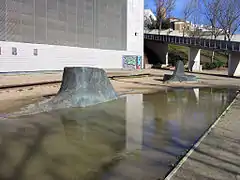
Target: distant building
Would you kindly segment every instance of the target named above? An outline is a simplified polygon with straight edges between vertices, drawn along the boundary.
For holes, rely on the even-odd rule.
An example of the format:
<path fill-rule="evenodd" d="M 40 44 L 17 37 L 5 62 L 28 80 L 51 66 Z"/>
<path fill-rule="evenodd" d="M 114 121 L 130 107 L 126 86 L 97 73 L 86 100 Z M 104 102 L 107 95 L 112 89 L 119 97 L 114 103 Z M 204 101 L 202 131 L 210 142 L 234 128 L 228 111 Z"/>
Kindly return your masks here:
<path fill-rule="evenodd" d="M 200 32 L 201 32 L 202 35 L 207 36 L 212 36 L 212 32 L 213 30 L 212 26 L 202 24 L 198 24 L 190 23 L 191 24 L 190 29 L 190 31 L 196 31 L 196 30 Z M 223 35 L 224 33 L 222 29 L 218 28 L 216 28 L 216 31 L 220 32 L 219 33 L 219 35 Z"/>
<path fill-rule="evenodd" d="M 187 21 L 182 20 L 178 18 L 170 17 L 172 18 L 169 18 L 171 24 L 171 28 L 174 30 L 181 32 L 185 31 L 184 30 L 185 27 L 185 30 L 189 30 L 190 28 L 190 23 Z"/>
<path fill-rule="evenodd" d="M 169 21 L 172 22 L 180 21 L 180 19 L 179 18 L 171 17 L 170 16 Z"/>
<path fill-rule="evenodd" d="M 152 19 L 152 20 L 156 21 L 157 19 L 155 15 L 154 14 L 151 9 L 145 9 L 144 12 L 144 20 Z"/>
<path fill-rule="evenodd" d="M 201 34 L 203 36 L 212 36 L 212 27 L 208 25 L 200 24 L 196 24 L 192 22 L 183 20 L 183 19 L 178 18 L 174 17 L 171 17 L 167 19 L 169 20 L 171 25 L 170 26 L 174 31 L 178 31 L 179 33 L 183 33 L 183 31 L 187 33 L 188 32 L 197 32 Z M 219 28 L 217 30 L 219 33 L 219 35 L 223 35 L 223 30 Z"/>

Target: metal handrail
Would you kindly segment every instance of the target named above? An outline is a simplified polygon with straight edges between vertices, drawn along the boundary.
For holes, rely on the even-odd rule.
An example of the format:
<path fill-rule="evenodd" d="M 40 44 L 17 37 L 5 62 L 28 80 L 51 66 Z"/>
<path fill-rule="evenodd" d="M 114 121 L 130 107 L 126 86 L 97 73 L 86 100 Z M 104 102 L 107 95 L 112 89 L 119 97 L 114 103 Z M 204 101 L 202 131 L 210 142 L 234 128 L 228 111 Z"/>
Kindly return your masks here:
<path fill-rule="evenodd" d="M 200 48 L 208 49 L 212 49 L 224 51 L 240 52 L 240 42 L 234 41 L 217 40 L 203 38 L 195 37 L 184 37 L 176 36 L 162 35 L 148 34 L 144 34 L 144 39 L 146 40 L 150 40 L 162 42 L 166 42 L 172 44 L 180 45 L 193 46 Z"/>

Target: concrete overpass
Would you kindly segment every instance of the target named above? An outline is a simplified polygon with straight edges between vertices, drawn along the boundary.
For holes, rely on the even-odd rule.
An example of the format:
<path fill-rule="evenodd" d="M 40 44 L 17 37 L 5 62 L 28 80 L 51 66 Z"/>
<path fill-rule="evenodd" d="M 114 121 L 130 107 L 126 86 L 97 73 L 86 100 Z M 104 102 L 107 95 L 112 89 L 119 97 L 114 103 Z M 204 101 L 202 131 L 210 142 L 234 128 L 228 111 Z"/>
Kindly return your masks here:
<path fill-rule="evenodd" d="M 188 69 L 191 71 L 196 72 L 201 71 L 200 58 L 201 49 L 213 50 L 218 51 L 224 51 L 229 52 L 228 71 L 228 75 L 231 76 L 240 76 L 240 41 L 232 41 L 230 42 L 222 40 L 214 40 L 206 38 L 186 37 L 182 37 L 177 35 L 173 36 L 169 35 L 165 35 L 151 34 L 145 33 L 144 36 L 144 41 L 145 45 L 147 48 L 152 50 L 157 56 L 160 59 L 165 63 L 163 64 L 168 64 L 168 44 L 173 44 L 178 45 L 185 46 L 189 47 L 188 60 Z"/>

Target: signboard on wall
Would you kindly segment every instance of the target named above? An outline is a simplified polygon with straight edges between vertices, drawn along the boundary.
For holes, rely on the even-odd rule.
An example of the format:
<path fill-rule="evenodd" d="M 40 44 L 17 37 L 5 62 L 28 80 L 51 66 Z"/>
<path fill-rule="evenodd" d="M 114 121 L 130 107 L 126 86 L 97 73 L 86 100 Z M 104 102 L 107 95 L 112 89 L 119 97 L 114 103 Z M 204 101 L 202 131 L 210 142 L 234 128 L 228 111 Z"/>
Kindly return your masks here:
<path fill-rule="evenodd" d="M 122 57 L 123 65 L 123 69 L 141 69 L 142 67 L 142 56 L 132 55 L 125 55 Z"/>

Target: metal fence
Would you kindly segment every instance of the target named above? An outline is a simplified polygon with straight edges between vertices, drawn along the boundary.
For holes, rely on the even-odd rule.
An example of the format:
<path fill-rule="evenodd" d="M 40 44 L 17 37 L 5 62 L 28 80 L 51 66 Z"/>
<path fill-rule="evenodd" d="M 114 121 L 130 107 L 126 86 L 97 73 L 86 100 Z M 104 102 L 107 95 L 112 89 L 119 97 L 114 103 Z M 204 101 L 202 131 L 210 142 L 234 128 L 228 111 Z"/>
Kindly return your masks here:
<path fill-rule="evenodd" d="M 127 0 L 0 0 L 0 41 L 8 41 L 45 44 L 73 46 L 91 48 L 109 49 L 122 50 L 126 50 L 127 24 Z"/>
<path fill-rule="evenodd" d="M 222 40 L 216 40 L 200 38 L 188 37 L 172 36 L 162 35 L 144 34 L 144 39 L 147 40 L 151 40 L 169 43 L 172 44 L 189 46 L 194 47 L 194 46 L 199 48 L 206 49 L 211 49 L 223 51 L 240 52 L 240 42 L 231 41 L 231 42 L 226 41 Z"/>

